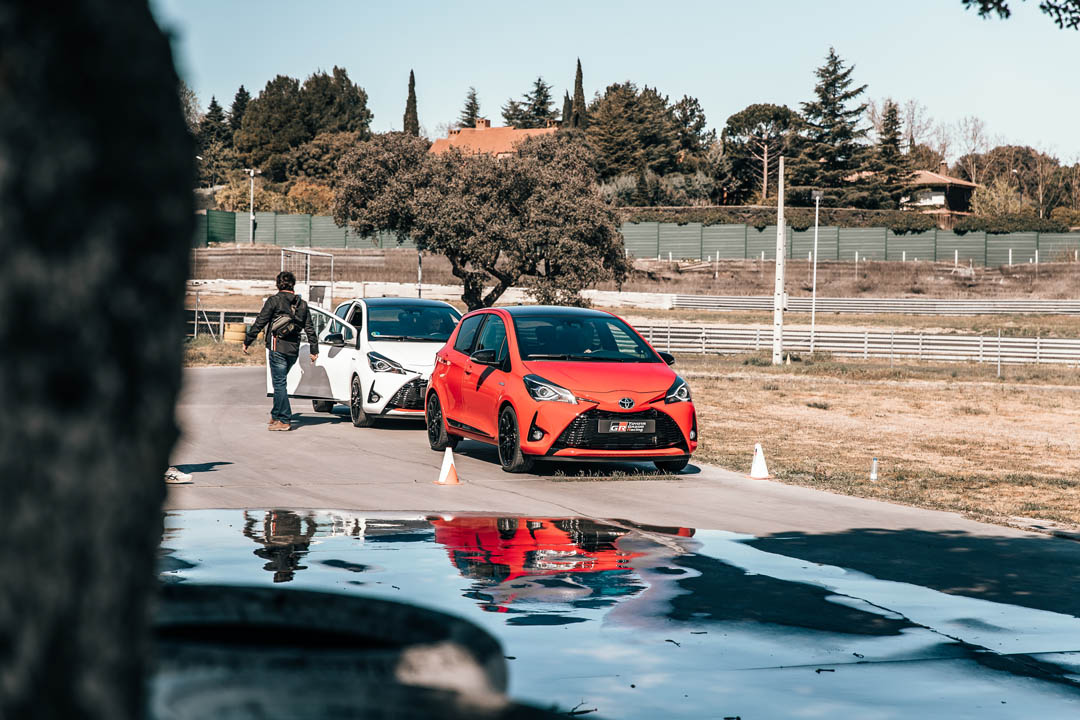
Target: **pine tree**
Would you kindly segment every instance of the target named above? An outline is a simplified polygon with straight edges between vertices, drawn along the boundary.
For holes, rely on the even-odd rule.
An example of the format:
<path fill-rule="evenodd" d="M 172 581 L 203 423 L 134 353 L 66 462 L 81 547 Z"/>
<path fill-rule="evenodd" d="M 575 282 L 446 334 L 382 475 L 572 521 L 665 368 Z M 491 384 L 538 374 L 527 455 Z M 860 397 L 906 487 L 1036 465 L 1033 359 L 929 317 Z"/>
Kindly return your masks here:
<path fill-rule="evenodd" d="M 223 108 L 217 102 L 213 96 L 204 116 L 200 119 L 197 136 L 197 146 L 201 152 L 215 142 L 227 146 L 231 138 L 231 132 L 228 126 Z"/>
<path fill-rule="evenodd" d="M 345 69 L 335 66 L 330 74 L 318 72 L 310 76 L 300 89 L 302 119 L 308 131 L 308 139 L 323 132 L 359 132 L 364 139 L 370 136 L 369 126 L 373 116 L 367 106 L 367 93 L 351 81 Z"/>
<path fill-rule="evenodd" d="M 312 137 L 305 123 L 305 117 L 299 80 L 280 75 L 269 81 L 261 93 L 249 102 L 244 113 L 241 127 L 234 136 L 235 147 L 244 162 L 271 172 L 273 181 L 282 181 L 284 168 L 276 163 L 268 163 L 272 158 L 284 160 L 284 153 L 308 140 Z"/>
<path fill-rule="evenodd" d="M 666 97 L 660 95 L 656 89 L 647 87 L 639 90 L 632 82 L 610 85 L 603 95 L 595 100 L 588 110 L 589 124 L 585 134 L 594 152 L 597 170 L 603 179 L 636 171 L 639 167 L 662 175 L 677 168 L 679 155 L 679 139 L 671 108 Z"/>
<path fill-rule="evenodd" d="M 583 86 L 583 78 L 580 57 L 577 62 L 574 91 L 571 109 L 570 126 L 574 128 L 583 129 L 587 126 L 586 107 Z"/>
<path fill-rule="evenodd" d="M 561 116 L 561 122 L 564 127 L 569 127 L 570 120 L 572 113 L 572 102 L 570 98 L 569 92 L 565 92 Z"/>
<path fill-rule="evenodd" d="M 716 140 L 716 131 L 707 129 L 706 117 L 698 99 L 685 95 L 680 101 L 672 106 L 672 113 L 677 131 L 680 156 L 679 160 L 680 170 L 684 172 L 696 170 L 704 160 L 706 152 Z"/>
<path fill-rule="evenodd" d="M 234 99 L 229 112 L 229 124 L 231 131 L 234 135 L 239 130 L 251 96 L 242 84 L 234 95 Z M 230 144 L 233 142 L 230 138 Z"/>
<path fill-rule="evenodd" d="M 854 186 L 856 173 L 861 170 L 866 155 L 860 142 L 868 132 L 858 124 L 865 112 L 866 104 L 857 102 L 867 85 L 854 86 L 851 77 L 854 67 L 846 67 L 834 48 L 830 48 L 825 64 L 815 71 L 819 81 L 815 87 L 816 100 L 802 103 L 803 115 L 808 127 L 802 149 L 792 168 L 792 189 L 807 195 L 810 187 L 825 189 L 829 204 L 851 205 L 859 202 L 860 190 Z"/>
<path fill-rule="evenodd" d="M 537 77 L 532 90 L 525 95 L 526 115 L 528 123 L 527 127 L 538 128 L 546 127 L 558 117 L 553 109 L 553 100 L 550 92 L 552 86 L 544 82 L 542 77 Z"/>
<path fill-rule="evenodd" d="M 419 137 L 419 123 L 418 119 L 414 72 L 410 70 L 407 101 L 403 119 L 403 131 L 415 137 Z"/>
<path fill-rule="evenodd" d="M 912 175 L 907 156 L 901 152 L 902 138 L 898 105 L 890 99 L 886 101 L 883 112 L 879 141 L 876 148 L 877 174 L 876 179 L 880 186 L 880 191 L 884 196 L 882 205 L 891 208 L 898 208 L 900 199 Z"/>
<path fill-rule="evenodd" d="M 480 117 L 480 106 L 476 89 L 470 86 L 467 93 L 466 99 L 466 103 L 460 114 L 457 124 L 459 128 L 473 128 Z"/>
<path fill-rule="evenodd" d="M 507 104 L 502 107 L 501 112 L 505 125 L 511 127 L 526 127 L 525 122 L 525 112 L 520 102 L 513 99 L 508 99 Z"/>
<path fill-rule="evenodd" d="M 631 200 L 632 205 L 637 206 L 646 206 L 650 205 L 649 194 L 649 188 L 644 168 L 639 166 L 636 179 L 635 188 Z"/>

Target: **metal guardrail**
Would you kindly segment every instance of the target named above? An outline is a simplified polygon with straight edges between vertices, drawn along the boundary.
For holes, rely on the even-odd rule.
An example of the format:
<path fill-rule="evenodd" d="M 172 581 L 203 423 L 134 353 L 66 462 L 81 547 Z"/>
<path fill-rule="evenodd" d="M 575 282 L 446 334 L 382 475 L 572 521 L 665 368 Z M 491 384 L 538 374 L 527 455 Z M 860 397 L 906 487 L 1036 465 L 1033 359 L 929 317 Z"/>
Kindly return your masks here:
<path fill-rule="evenodd" d="M 870 314 L 881 313 L 939 315 L 1022 314 L 1059 314 L 1080 315 L 1080 300 L 998 299 L 957 300 L 925 298 L 817 298 L 817 311 L 821 312 Z M 773 310 L 773 296 L 719 296 L 675 295 L 674 308 L 721 310 Z M 799 297 L 788 297 L 787 310 L 793 312 L 811 312 L 811 298 Z"/>
<path fill-rule="evenodd" d="M 1080 366 L 1080 338 L 1005 337 L 974 335 L 938 335 L 907 333 L 827 330 L 815 330 L 815 352 L 826 352 L 839 357 L 908 359 L 952 362 L 1062 364 Z M 637 325 L 637 330 L 659 350 L 708 354 L 732 354 L 771 350 L 772 328 Z M 806 329 L 785 329 L 783 336 L 784 352 L 808 354 L 810 350 L 810 331 Z"/>
<path fill-rule="evenodd" d="M 208 335 L 220 340 L 224 333 L 226 323 L 252 323 L 257 312 L 208 309 L 200 307 L 197 311 L 189 308 L 185 310 L 186 321 L 185 330 L 187 337 L 196 337 L 200 335 Z"/>

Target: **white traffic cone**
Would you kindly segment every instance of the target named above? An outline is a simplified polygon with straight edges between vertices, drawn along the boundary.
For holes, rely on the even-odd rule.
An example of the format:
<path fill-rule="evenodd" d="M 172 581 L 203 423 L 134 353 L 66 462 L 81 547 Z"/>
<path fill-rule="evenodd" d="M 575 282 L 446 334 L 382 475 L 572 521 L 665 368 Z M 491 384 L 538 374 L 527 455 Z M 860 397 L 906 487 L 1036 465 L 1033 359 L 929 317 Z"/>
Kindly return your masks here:
<path fill-rule="evenodd" d="M 770 479 L 761 445 L 759 443 L 755 445 L 755 451 L 751 471 L 749 477 L 752 479 Z"/>
<path fill-rule="evenodd" d="M 445 485 L 461 485 L 457 472 L 451 448 L 446 447 L 439 477 L 434 484 Z"/>

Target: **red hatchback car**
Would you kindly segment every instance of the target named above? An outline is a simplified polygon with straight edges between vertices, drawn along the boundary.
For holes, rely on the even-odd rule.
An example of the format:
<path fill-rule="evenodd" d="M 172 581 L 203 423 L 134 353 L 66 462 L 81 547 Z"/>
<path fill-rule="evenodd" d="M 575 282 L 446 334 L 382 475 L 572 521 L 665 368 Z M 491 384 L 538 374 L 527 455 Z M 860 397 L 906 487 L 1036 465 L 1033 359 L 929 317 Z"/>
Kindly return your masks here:
<path fill-rule="evenodd" d="M 657 352 L 628 324 L 610 313 L 578 308 L 531 306 L 479 310 L 465 316 L 438 355 L 425 400 L 427 431 L 431 448 L 440 451 L 466 438 L 497 445 L 501 465 L 507 472 L 527 472 L 537 460 L 568 461 L 650 461 L 666 472 L 681 472 L 697 445 L 697 422 L 687 383 L 668 367 L 675 361 L 670 354 Z"/>

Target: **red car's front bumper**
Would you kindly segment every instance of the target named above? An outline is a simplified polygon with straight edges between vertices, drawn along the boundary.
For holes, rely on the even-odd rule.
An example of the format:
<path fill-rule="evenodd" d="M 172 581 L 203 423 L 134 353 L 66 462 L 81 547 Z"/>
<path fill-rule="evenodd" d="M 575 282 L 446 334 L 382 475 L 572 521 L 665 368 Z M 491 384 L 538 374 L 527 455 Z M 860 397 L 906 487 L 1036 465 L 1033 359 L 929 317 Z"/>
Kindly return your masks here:
<path fill-rule="evenodd" d="M 693 402 L 665 403 L 661 400 L 654 402 L 645 402 L 627 411 L 612 402 L 581 401 L 577 404 L 554 402 L 536 402 L 518 410 L 523 453 L 551 460 L 586 461 L 641 461 L 673 459 L 691 455 L 697 448 L 697 424 Z M 652 420 L 655 431 L 651 433 L 627 434 L 598 432 L 599 420 Z"/>

